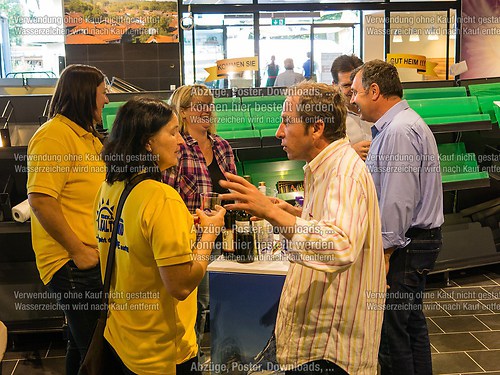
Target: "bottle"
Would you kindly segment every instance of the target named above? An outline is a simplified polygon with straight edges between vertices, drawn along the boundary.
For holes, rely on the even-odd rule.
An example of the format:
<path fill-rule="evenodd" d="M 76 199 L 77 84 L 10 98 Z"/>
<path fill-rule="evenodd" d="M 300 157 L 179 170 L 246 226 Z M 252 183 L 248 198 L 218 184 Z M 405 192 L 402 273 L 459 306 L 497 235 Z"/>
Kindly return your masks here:
<path fill-rule="evenodd" d="M 254 233 L 255 243 L 258 255 L 260 256 L 272 251 L 273 244 L 274 240 L 273 231 L 273 227 L 267 220 L 261 219 L 252 222 Z M 267 191 L 266 183 L 264 181 L 260 181 L 258 187 L 259 191 L 264 195 L 266 195 Z"/>
<path fill-rule="evenodd" d="M 236 231 L 235 240 L 235 254 L 237 262 L 242 263 L 249 263 L 254 261 L 254 251 L 255 247 L 254 242 L 254 236 L 250 219 L 250 215 L 244 211 L 237 211 L 235 221 L 235 227 Z"/>
<path fill-rule="evenodd" d="M 243 178 L 249 182 L 252 183 L 252 180 L 251 175 L 244 175 Z"/>
<path fill-rule="evenodd" d="M 266 195 L 267 191 L 266 183 L 264 181 L 260 181 L 259 184 L 258 189 L 262 194 Z"/>
<path fill-rule="evenodd" d="M 234 245 L 235 237 L 234 239 L 235 230 L 234 232 L 235 222 L 235 212 L 231 210 L 227 210 L 224 219 L 225 228 L 222 233 L 222 252 L 225 259 L 232 260 L 234 259 L 235 251 Z"/>

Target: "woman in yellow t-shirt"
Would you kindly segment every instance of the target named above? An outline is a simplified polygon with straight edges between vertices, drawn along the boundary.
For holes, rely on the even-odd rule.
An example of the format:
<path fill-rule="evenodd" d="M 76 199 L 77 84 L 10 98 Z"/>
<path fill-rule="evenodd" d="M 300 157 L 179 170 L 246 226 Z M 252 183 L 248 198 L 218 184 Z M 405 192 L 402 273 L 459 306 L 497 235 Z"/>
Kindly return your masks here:
<path fill-rule="evenodd" d="M 55 295 L 65 315 L 68 326 L 68 345 L 66 357 L 66 375 L 76 375 L 85 355 L 99 314 L 100 294 L 102 287 L 96 238 L 93 232 L 93 205 L 96 194 L 105 176 L 105 169 L 99 155 L 102 145 L 94 126 L 101 121 L 103 107 L 108 101 L 103 73 L 95 67 L 83 65 L 70 65 L 61 73 L 50 106 L 49 120 L 38 129 L 28 144 L 28 200 L 33 212 L 31 224 L 32 242 L 41 279 Z"/>
<path fill-rule="evenodd" d="M 223 224 L 224 209 L 220 207 L 215 215 L 210 217 L 197 210 L 203 235 L 197 245 L 193 218 L 178 193 L 171 187 L 161 182 L 161 172 L 177 164 L 178 156 L 183 139 L 179 133 L 178 120 L 171 107 L 159 99 L 139 98 L 128 101 L 118 112 L 110 135 L 102 153 L 107 168 L 106 179 L 98 194 L 95 207 L 97 217 L 95 222 L 101 259 L 101 267 L 104 274 L 115 211 L 119 198 L 127 182 L 138 173 L 147 173 L 153 178 L 141 182 L 132 191 L 124 204 L 117 241 L 115 264 L 110 291 L 110 308 L 104 336 L 124 365 L 124 372 L 128 374 L 201 374 L 197 365 L 197 344 L 194 330 L 196 314 L 196 288 L 205 274 L 214 241 Z"/>

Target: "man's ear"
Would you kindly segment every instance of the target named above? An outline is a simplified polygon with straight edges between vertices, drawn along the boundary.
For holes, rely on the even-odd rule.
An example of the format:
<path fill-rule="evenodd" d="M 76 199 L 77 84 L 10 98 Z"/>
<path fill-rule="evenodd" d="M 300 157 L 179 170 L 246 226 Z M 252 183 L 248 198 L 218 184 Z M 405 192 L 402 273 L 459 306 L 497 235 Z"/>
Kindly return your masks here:
<path fill-rule="evenodd" d="M 323 120 L 319 119 L 314 123 L 312 127 L 313 131 L 313 138 L 315 139 L 319 139 L 323 135 L 324 131 L 325 124 L 324 124 Z"/>
<path fill-rule="evenodd" d="M 381 95 L 380 94 L 380 89 L 377 83 L 372 83 L 369 88 L 368 92 L 372 99 L 374 101 L 378 100 Z"/>

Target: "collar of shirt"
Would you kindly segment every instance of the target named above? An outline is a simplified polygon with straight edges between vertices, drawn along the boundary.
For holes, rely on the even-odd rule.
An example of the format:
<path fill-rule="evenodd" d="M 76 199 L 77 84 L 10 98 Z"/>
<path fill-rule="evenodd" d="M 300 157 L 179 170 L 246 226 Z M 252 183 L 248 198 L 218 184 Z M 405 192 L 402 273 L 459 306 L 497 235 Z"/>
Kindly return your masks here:
<path fill-rule="evenodd" d="M 401 101 L 397 103 L 391 108 L 377 121 L 372 125 L 377 129 L 376 134 L 377 134 L 383 131 L 387 125 L 391 123 L 395 116 L 399 113 L 404 110 L 408 110 L 409 106 L 406 100 L 401 100 Z"/>
<path fill-rule="evenodd" d="M 328 159 L 333 156 L 339 157 L 342 153 L 338 151 L 346 147 L 349 147 L 349 143 L 348 138 L 342 138 L 331 143 L 326 147 L 312 160 L 303 167 L 303 168 L 306 173 L 308 169 L 312 173 L 316 173 L 321 166 L 323 165 L 324 161 Z"/>
<path fill-rule="evenodd" d="M 185 141 L 186 145 L 191 146 L 198 144 L 197 140 L 193 138 L 190 134 L 184 133 L 182 135 Z M 215 136 L 209 133 L 208 132 L 208 137 L 213 145 L 215 140 Z"/>
<path fill-rule="evenodd" d="M 84 137 L 89 134 L 93 137 L 92 133 L 89 132 L 65 116 L 60 114 L 58 114 L 54 117 L 56 118 L 63 123 L 69 127 L 80 137 Z"/>

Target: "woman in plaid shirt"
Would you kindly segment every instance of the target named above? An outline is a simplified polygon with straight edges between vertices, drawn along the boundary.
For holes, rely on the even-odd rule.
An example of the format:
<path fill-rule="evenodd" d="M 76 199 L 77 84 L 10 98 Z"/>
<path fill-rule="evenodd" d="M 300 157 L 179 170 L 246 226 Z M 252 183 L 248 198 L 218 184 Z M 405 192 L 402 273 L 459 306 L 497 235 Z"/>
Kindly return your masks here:
<path fill-rule="evenodd" d="M 224 172 L 237 173 L 232 149 L 228 142 L 215 134 L 215 118 L 213 114 L 214 107 L 212 93 L 205 85 L 183 85 L 175 90 L 170 100 L 171 104 L 176 110 L 179 120 L 180 131 L 185 143 L 181 148 L 179 164 L 167 171 L 164 177 L 164 182 L 175 188 L 183 199 L 190 212 L 194 214 L 196 209 L 201 207 L 200 193 L 205 192 L 227 193 L 229 191 L 221 187 L 217 181 L 224 179 Z M 198 314 L 196 328 L 198 340 L 202 338 L 209 301 L 208 278 L 206 274 L 198 288 Z M 220 240 L 216 242 L 212 255 L 217 255 L 217 249 L 220 253 Z"/>

